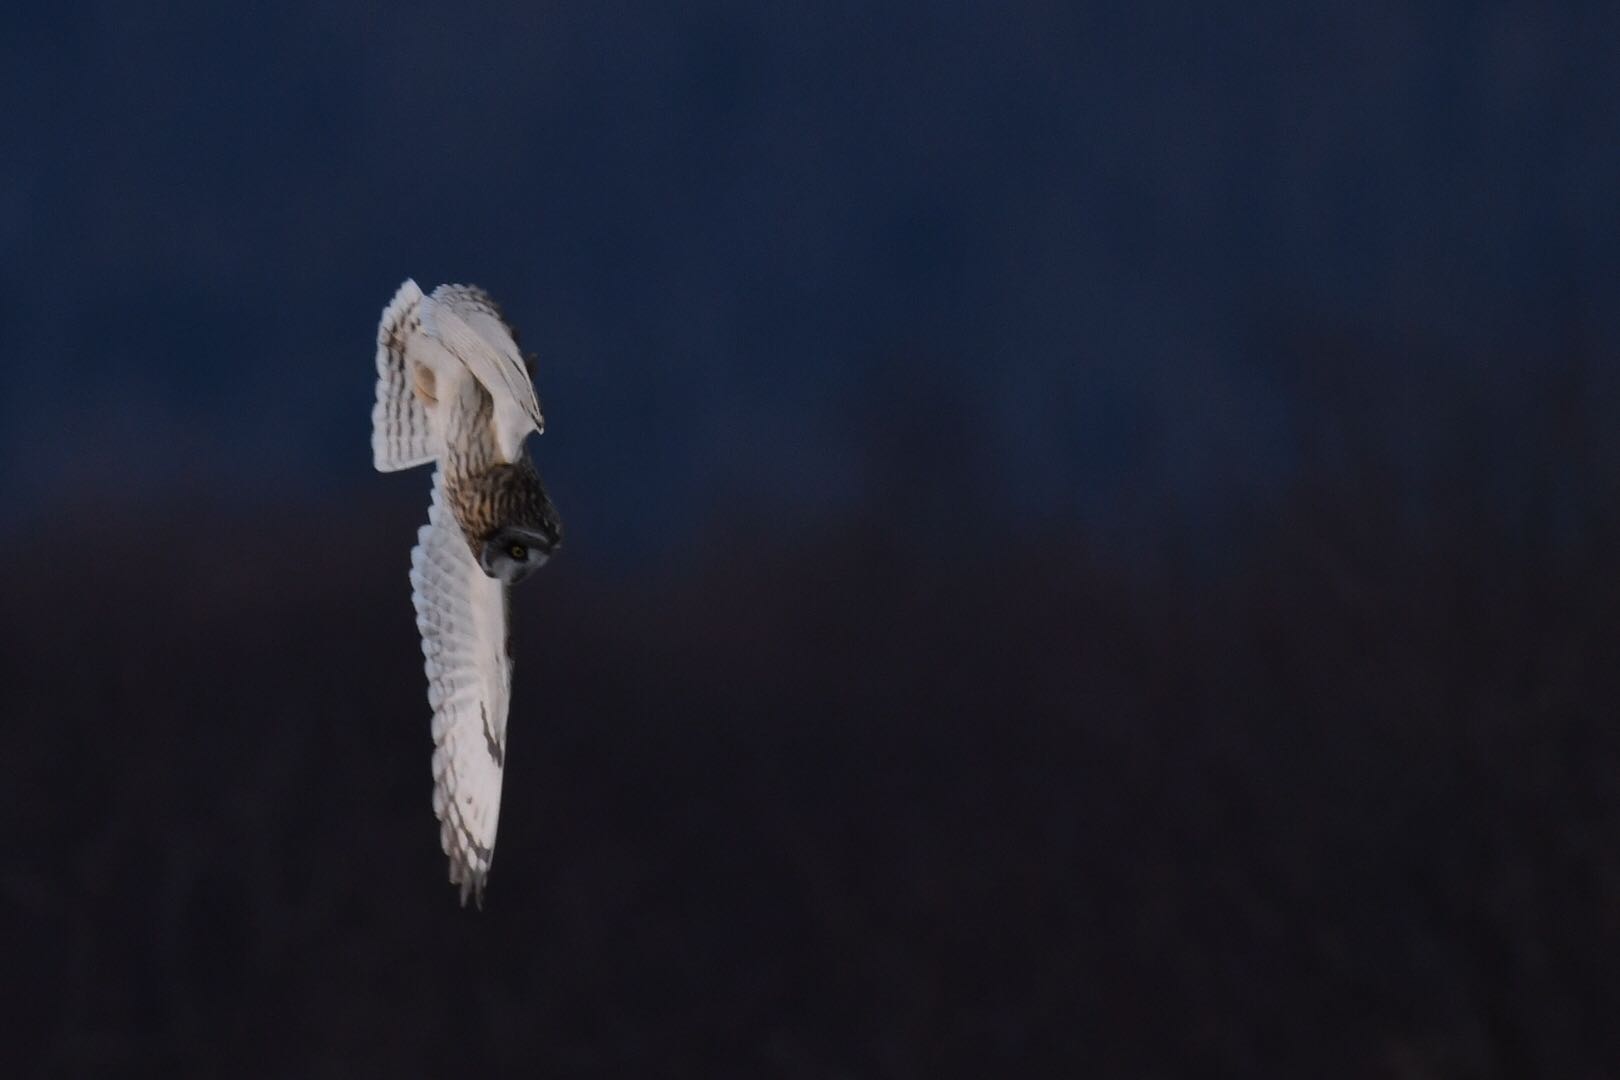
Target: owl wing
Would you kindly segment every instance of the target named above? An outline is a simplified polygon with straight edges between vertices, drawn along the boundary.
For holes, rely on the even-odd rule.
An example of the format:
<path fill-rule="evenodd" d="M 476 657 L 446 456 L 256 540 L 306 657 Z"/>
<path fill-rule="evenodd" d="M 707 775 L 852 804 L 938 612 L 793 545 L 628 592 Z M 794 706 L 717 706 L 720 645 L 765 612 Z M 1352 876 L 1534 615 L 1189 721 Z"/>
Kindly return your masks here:
<path fill-rule="evenodd" d="M 442 285 L 419 304 L 422 329 L 467 367 L 493 398 L 497 440 L 505 460 L 514 462 L 520 453 L 523 439 L 531 432 L 544 431 L 544 420 L 528 369 L 511 331 L 491 298 L 476 286 Z"/>
<path fill-rule="evenodd" d="M 378 325 L 376 355 L 377 380 L 375 402 L 372 412 L 374 467 L 379 471 L 396 471 L 424 464 L 437 457 L 437 448 L 427 410 L 413 390 L 413 362 L 425 362 L 420 354 L 433 343 L 425 341 L 420 332 L 419 306 L 423 296 L 413 279 L 404 281 L 385 310 Z"/>
<path fill-rule="evenodd" d="M 511 684 L 505 586 L 484 574 L 474 559 L 464 535 L 444 500 L 442 474 L 436 472 L 428 523 L 420 529 L 410 576 L 432 710 L 434 811 L 441 823 L 441 843 L 449 859 L 449 881 L 460 886 L 463 905 L 471 894 L 480 904 L 495 845 L 504 761 L 505 735 Z"/>

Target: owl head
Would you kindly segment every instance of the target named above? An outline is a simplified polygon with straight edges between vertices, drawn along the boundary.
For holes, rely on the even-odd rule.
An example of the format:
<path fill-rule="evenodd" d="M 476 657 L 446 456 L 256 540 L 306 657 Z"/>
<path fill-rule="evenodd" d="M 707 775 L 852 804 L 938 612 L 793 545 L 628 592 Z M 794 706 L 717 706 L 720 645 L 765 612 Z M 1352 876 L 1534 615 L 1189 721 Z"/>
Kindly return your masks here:
<path fill-rule="evenodd" d="M 497 530 L 483 543 L 479 556 L 479 563 L 485 574 L 508 585 L 516 584 L 544 565 L 559 544 L 559 536 L 543 526 L 539 528 L 511 525 Z"/>

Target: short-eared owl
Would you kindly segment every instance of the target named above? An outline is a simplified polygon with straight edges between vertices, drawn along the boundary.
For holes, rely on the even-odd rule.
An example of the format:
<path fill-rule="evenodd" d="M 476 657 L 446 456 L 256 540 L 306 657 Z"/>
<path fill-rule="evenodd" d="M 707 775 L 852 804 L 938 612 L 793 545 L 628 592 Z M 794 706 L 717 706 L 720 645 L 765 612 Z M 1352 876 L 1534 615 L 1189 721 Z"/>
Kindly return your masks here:
<path fill-rule="evenodd" d="M 377 381 L 372 441 L 375 468 L 385 473 L 434 462 L 431 505 L 412 554 L 410 578 L 432 709 L 434 804 L 452 883 L 459 885 L 462 904 L 473 895 L 480 904 L 496 838 L 511 687 L 507 590 L 544 564 L 560 543 L 560 522 L 523 445 L 528 434 L 544 430 L 530 368 L 494 301 L 476 286 L 442 285 L 427 297 L 408 279 L 382 314 L 377 337 Z"/>

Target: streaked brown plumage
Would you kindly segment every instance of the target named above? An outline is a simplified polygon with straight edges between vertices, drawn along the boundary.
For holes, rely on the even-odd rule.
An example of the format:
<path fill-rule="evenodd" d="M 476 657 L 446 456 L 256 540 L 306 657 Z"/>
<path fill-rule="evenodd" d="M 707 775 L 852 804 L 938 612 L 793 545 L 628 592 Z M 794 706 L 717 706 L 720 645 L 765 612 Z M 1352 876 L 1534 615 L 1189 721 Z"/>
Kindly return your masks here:
<path fill-rule="evenodd" d="M 494 434 L 492 397 L 476 381 L 463 381 L 461 392 L 447 415 L 447 448 L 442 462 L 447 500 L 476 558 L 495 532 L 514 527 L 531 530 L 549 538 L 551 551 L 561 544 L 561 524 L 534 465 L 525 452 L 514 462 L 502 461 Z"/>
<path fill-rule="evenodd" d="M 552 552 L 561 544 L 561 524 L 532 463 L 526 457 L 515 463 L 492 465 L 483 471 L 449 480 L 446 485 L 447 500 L 476 556 L 496 532 L 515 526 L 535 531 L 548 537 Z"/>

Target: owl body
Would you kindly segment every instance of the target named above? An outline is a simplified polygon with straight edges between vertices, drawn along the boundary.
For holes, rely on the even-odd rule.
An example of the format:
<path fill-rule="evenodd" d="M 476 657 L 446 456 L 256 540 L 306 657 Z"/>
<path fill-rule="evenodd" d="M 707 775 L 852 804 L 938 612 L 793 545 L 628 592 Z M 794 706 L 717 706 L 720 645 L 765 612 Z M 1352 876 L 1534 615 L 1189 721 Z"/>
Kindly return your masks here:
<path fill-rule="evenodd" d="M 487 294 L 470 286 L 441 286 L 428 297 L 407 280 L 384 311 L 378 330 L 376 403 L 373 412 L 373 461 L 379 472 L 435 464 L 428 524 L 419 531 L 410 574 L 433 715 L 434 810 L 441 823 L 441 842 L 450 861 L 450 881 L 480 901 L 494 851 L 512 679 L 508 647 L 508 589 L 544 564 L 561 543 L 561 522 L 523 445 L 528 435 L 544 428 L 539 403 L 514 335 Z"/>
<path fill-rule="evenodd" d="M 475 558 L 486 571 L 512 585 L 543 564 L 561 540 L 560 524 L 537 471 L 518 441 L 514 458 L 507 456 L 493 395 L 470 372 L 457 373 L 443 404 L 428 406 L 429 418 L 437 416 L 444 433 L 444 448 L 440 462 L 448 503 Z M 513 558 L 514 547 L 522 547 L 527 555 Z M 435 375 L 435 387 L 446 385 L 441 377 Z"/>

